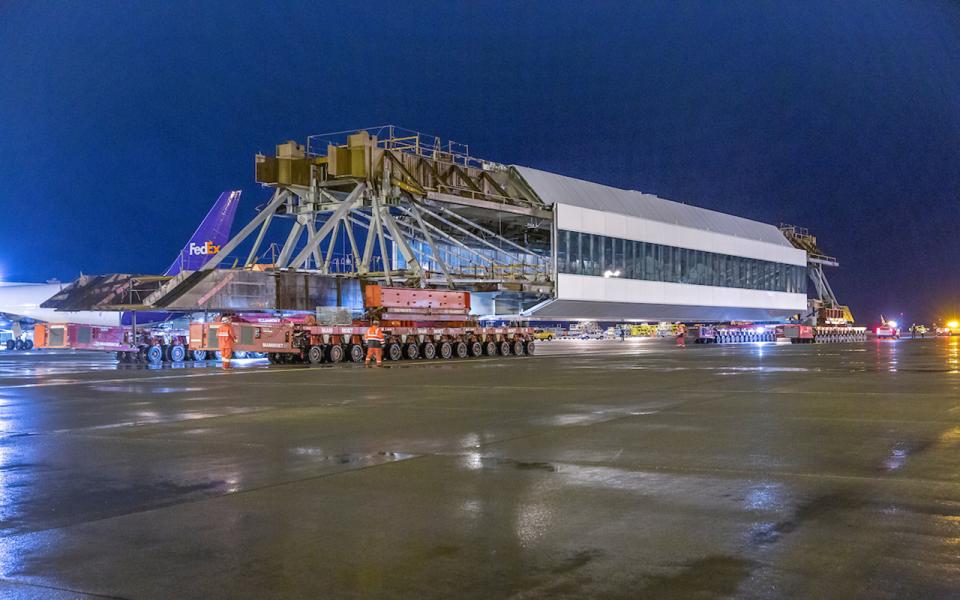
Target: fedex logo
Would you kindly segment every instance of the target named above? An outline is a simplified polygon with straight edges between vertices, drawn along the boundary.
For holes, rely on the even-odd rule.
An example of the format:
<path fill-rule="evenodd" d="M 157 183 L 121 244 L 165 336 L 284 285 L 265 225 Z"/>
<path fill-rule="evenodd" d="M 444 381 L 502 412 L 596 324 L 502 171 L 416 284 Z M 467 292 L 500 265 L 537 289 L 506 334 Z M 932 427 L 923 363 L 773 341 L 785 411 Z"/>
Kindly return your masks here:
<path fill-rule="evenodd" d="M 215 245 L 211 242 L 207 241 L 203 245 L 199 245 L 193 242 L 190 242 L 188 250 L 189 255 L 193 256 L 204 255 L 210 255 L 217 254 L 220 250 L 220 246 Z"/>

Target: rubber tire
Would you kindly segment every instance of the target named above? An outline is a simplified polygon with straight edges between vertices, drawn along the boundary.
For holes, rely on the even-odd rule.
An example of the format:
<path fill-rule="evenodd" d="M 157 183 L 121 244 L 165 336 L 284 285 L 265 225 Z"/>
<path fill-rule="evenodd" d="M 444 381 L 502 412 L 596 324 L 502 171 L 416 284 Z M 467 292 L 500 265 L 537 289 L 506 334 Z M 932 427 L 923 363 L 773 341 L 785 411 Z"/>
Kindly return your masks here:
<path fill-rule="evenodd" d="M 525 342 L 525 354 L 533 356 L 535 353 L 536 344 L 534 340 L 529 340 Z"/>
<path fill-rule="evenodd" d="M 12 338 L 11 340 L 7 340 L 6 344 L 6 348 L 9 352 L 15 350 L 15 342 Z"/>
<path fill-rule="evenodd" d="M 425 342 L 422 346 L 421 350 L 421 354 L 425 360 L 432 360 L 436 358 L 437 354 L 437 345 L 432 342 Z"/>
<path fill-rule="evenodd" d="M 126 363 L 127 361 L 127 353 L 124 351 L 118 351 L 114 354 L 116 355 L 116 360 L 120 363 Z"/>
<path fill-rule="evenodd" d="M 517 339 L 513 343 L 512 350 L 514 355 L 519 356 L 523 356 L 524 352 L 524 344 L 522 340 Z"/>
<path fill-rule="evenodd" d="M 194 361 L 201 362 L 207 360 L 207 351 L 203 350 L 192 350 L 192 358 Z"/>
<path fill-rule="evenodd" d="M 484 355 L 489 356 L 496 356 L 497 352 L 498 346 L 496 342 L 491 340 L 486 342 L 483 346 L 483 351 Z"/>
<path fill-rule="evenodd" d="M 352 362 L 357 363 L 363 363 L 365 359 L 366 352 L 364 347 L 360 344 L 352 344 L 349 349 L 349 357 Z"/>
<path fill-rule="evenodd" d="M 455 352 L 455 356 L 460 359 L 464 359 L 468 357 L 468 347 L 467 343 L 463 341 L 458 341 L 454 346 Z"/>
<path fill-rule="evenodd" d="M 326 357 L 329 363 L 340 363 L 344 360 L 346 353 L 342 345 L 334 344 L 328 347 L 326 351 Z"/>
<path fill-rule="evenodd" d="M 482 344 L 478 341 L 474 341 L 469 344 L 469 352 L 470 356 L 475 357 L 481 356 L 483 353 L 483 348 Z"/>
<path fill-rule="evenodd" d="M 186 354 L 186 349 L 182 344 L 176 344 L 169 347 L 169 356 L 171 361 L 175 363 L 181 363 L 185 360 Z"/>
<path fill-rule="evenodd" d="M 499 355 L 504 356 L 510 356 L 511 352 L 511 342 L 504 340 L 499 343 L 497 349 Z"/>
<path fill-rule="evenodd" d="M 222 356 L 221 352 L 218 350 L 213 352 L 213 359 L 217 361 L 221 361 L 222 360 Z"/>
<path fill-rule="evenodd" d="M 29 351 L 33 349 L 33 341 L 28 339 L 27 339 L 23 341 L 23 348 L 25 351 Z"/>
<path fill-rule="evenodd" d="M 235 359 L 244 359 L 248 357 L 248 353 L 245 351 L 235 351 L 233 354 L 232 358 Z"/>
<path fill-rule="evenodd" d="M 449 360 L 453 355 L 453 348 L 452 344 L 448 341 L 439 342 L 438 353 L 439 358 L 445 360 Z"/>
<path fill-rule="evenodd" d="M 22 351 L 24 348 L 24 342 L 21 340 L 17 340 L 16 339 L 14 348 L 18 351 Z"/>
<path fill-rule="evenodd" d="M 410 360 L 416 360 L 420 355 L 420 349 L 416 343 L 412 343 L 412 342 L 405 345 L 403 354 L 405 359 Z"/>
<path fill-rule="evenodd" d="M 279 362 L 277 354 L 270 352 L 272 353 L 268 353 L 267 357 L 270 364 L 278 364 Z"/>
<path fill-rule="evenodd" d="M 399 361 L 403 357 L 403 353 L 402 348 L 399 343 L 394 343 L 387 344 L 384 354 L 386 359 L 393 361 Z"/>
<path fill-rule="evenodd" d="M 324 352 L 322 347 L 314 345 L 309 348 L 307 352 L 307 358 L 311 364 L 321 364 L 324 360 Z"/>
<path fill-rule="evenodd" d="M 152 345 L 147 348 L 145 352 L 145 356 L 146 360 L 152 364 L 161 364 L 163 361 L 164 355 L 162 346 Z"/>

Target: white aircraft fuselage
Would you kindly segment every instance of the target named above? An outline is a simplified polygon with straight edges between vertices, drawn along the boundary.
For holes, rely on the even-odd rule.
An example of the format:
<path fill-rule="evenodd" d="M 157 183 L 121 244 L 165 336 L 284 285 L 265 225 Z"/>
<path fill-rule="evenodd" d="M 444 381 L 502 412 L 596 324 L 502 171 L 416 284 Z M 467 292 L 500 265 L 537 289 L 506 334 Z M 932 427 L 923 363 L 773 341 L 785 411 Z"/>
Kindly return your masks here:
<path fill-rule="evenodd" d="M 115 326 L 120 325 L 122 312 L 78 311 L 60 311 L 40 307 L 41 304 L 59 292 L 62 286 L 58 283 L 50 284 L 26 284 L 8 283 L 0 286 L 0 312 L 13 320 L 29 319 L 50 323 L 70 323 L 86 325 L 107 326 Z"/>

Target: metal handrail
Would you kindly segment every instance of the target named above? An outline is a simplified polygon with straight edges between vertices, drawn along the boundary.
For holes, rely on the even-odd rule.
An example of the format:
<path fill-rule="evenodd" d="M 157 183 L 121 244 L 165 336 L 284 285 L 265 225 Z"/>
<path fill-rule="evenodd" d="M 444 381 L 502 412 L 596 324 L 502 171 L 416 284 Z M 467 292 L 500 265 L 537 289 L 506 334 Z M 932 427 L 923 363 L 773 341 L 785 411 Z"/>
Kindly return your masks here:
<path fill-rule="evenodd" d="M 446 163 L 481 169 L 492 167 L 499 168 L 504 166 L 492 161 L 488 161 L 472 156 L 469 151 L 469 145 L 451 140 L 443 141 L 440 137 L 391 125 L 379 126 L 312 135 L 307 137 L 306 156 L 324 156 L 327 151 L 327 145 L 333 145 L 340 148 L 347 147 L 346 138 L 351 135 L 365 131 L 376 138 L 377 147 L 403 152 Z"/>

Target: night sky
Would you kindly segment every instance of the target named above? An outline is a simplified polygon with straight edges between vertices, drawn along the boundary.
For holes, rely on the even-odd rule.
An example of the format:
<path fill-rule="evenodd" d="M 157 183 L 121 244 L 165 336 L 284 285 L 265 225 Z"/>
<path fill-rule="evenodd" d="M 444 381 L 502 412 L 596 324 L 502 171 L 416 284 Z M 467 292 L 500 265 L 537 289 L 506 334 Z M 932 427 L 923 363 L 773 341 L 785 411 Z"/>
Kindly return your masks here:
<path fill-rule="evenodd" d="M 863 324 L 900 313 L 917 322 L 960 312 L 960 4 L 945 1 L 587 2 L 428 3 L 322 2 L 249 4 L 241 2 L 43 2 L 0 0 L 0 277 L 7 280 L 72 279 L 82 272 L 162 272 L 221 191 L 235 187 L 245 190 L 237 225 L 270 195 L 253 182 L 253 155 L 289 138 L 302 140 L 310 134 L 390 123 L 467 143 L 474 155 L 637 190 L 774 224 L 786 222 L 807 226 L 842 266 L 828 274 L 838 294 Z"/>

